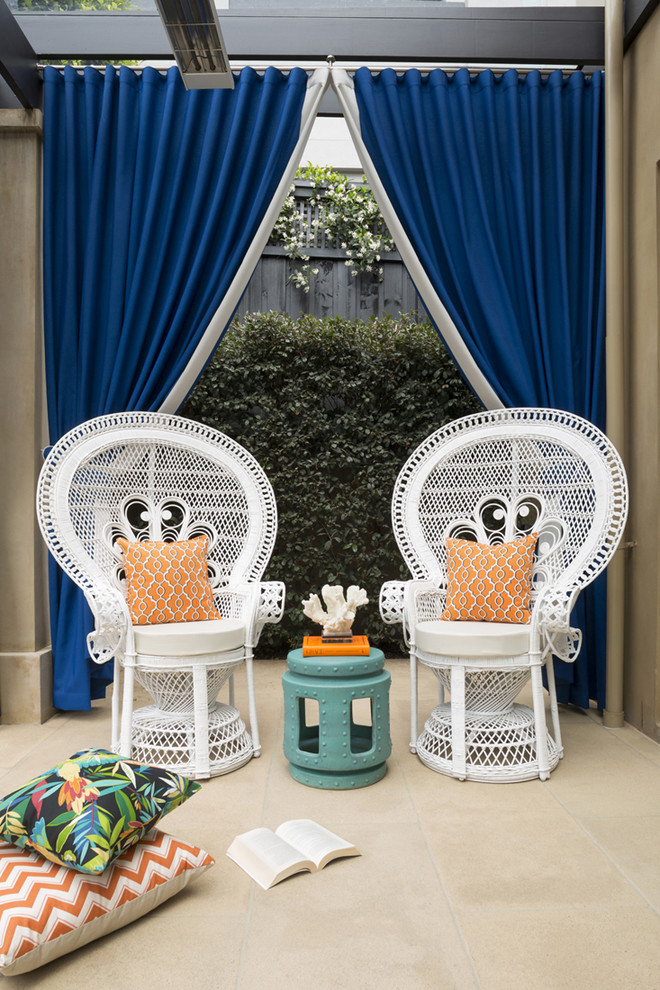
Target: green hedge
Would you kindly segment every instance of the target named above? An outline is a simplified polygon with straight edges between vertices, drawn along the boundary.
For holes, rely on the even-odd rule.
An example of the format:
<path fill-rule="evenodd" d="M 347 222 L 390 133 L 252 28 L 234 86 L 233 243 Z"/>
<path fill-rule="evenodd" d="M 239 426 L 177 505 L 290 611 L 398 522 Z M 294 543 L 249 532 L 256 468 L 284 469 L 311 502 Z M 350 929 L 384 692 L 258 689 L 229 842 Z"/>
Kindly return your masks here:
<path fill-rule="evenodd" d="M 403 463 L 419 442 L 447 421 L 480 409 L 431 325 L 417 322 L 415 315 L 375 318 L 368 322 L 302 317 L 296 321 L 277 313 L 253 314 L 232 325 L 181 411 L 183 415 L 215 427 L 236 439 L 256 456 L 271 481 L 277 499 L 279 522 L 277 542 L 264 579 L 283 580 L 287 587 L 287 609 L 280 625 L 266 625 L 260 641 L 258 656 L 281 656 L 298 645 L 304 632 L 320 631 L 302 613 L 301 601 L 327 583 L 365 587 L 370 603 L 360 608 L 354 627 L 389 655 L 400 655 L 403 650 L 399 627 L 385 627 L 378 613 L 378 597 L 382 581 L 409 576 L 392 535 L 390 507 L 394 482 Z"/>

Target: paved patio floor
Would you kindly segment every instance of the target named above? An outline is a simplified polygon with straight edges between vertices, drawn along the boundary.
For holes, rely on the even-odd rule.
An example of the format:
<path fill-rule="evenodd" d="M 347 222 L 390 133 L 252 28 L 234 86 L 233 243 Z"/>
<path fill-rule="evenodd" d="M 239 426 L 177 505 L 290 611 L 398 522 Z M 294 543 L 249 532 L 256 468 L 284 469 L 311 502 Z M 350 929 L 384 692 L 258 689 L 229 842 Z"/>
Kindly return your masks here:
<path fill-rule="evenodd" d="M 146 990 L 272 990 L 377 990 L 623 990 L 660 989 L 660 747 L 630 727 L 604 730 L 596 712 L 560 709 L 566 756 L 548 780 L 499 785 L 460 782 L 430 771 L 408 750 L 408 663 L 403 659 L 386 664 L 392 675 L 391 724 L 394 748 L 384 780 L 356 791 L 319 791 L 293 781 L 283 754 L 282 661 L 257 661 L 255 677 L 264 750 L 261 758 L 232 773 L 203 783 L 202 790 L 163 821 L 164 830 L 203 846 L 217 861 L 197 882 L 145 918 L 31 974 L 7 979 L 5 986 L 54 990 L 76 986 L 131 986 Z M 358 845 L 363 856 L 334 862 L 319 874 L 300 874 L 265 892 L 224 855 L 234 835 L 262 824 L 273 827 L 293 817 L 311 817 Z M 105 700 L 88 713 L 60 713 L 42 726 L 0 726 L 0 793 L 4 793 L 80 749 L 110 742 L 109 702 Z M 424 670 L 420 679 L 421 714 L 435 704 L 435 680 Z M 244 685 L 238 674 L 237 704 L 247 712 Z"/>

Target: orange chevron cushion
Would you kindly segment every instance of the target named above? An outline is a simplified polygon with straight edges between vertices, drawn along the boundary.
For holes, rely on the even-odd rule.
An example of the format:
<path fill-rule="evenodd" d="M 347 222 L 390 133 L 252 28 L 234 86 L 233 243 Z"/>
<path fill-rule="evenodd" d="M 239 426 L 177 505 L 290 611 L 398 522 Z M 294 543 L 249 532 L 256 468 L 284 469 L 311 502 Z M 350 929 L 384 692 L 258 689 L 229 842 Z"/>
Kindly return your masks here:
<path fill-rule="evenodd" d="M 201 849 L 154 829 L 147 836 L 120 856 L 102 875 L 86 875 L 44 859 L 36 853 L 23 850 L 0 840 L 0 974 L 15 975 L 30 971 L 127 924 L 144 915 L 176 893 L 215 863 L 212 857 Z"/>
<path fill-rule="evenodd" d="M 152 541 L 132 542 L 118 537 L 117 542 L 122 549 L 128 590 L 127 599 L 133 623 L 138 625 L 182 622 L 221 618 L 215 607 L 211 585 L 209 580 L 207 558 L 208 538 L 204 535 L 192 539 L 172 542 Z"/>
<path fill-rule="evenodd" d="M 447 592 L 445 609 L 440 618 L 451 621 L 464 620 L 516 623 L 528 623 L 530 618 L 529 609 L 532 571 L 537 537 L 537 533 L 530 533 L 507 544 L 491 545 L 450 538 L 446 539 L 447 555 Z"/>

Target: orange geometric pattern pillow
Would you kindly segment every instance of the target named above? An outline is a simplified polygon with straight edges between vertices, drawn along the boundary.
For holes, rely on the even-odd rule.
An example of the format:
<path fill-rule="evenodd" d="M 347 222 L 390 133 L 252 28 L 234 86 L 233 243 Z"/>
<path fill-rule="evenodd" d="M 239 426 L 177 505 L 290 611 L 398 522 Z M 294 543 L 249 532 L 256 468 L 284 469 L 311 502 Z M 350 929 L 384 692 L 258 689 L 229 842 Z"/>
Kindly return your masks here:
<path fill-rule="evenodd" d="M 447 593 L 445 610 L 440 618 L 446 620 L 465 620 L 516 623 L 528 623 L 530 618 L 529 608 L 532 572 L 537 534 L 531 533 L 507 544 L 491 545 L 450 538 L 446 539 L 447 555 Z"/>
<path fill-rule="evenodd" d="M 193 539 L 172 542 L 152 541 L 132 542 L 120 537 L 116 540 L 122 550 L 128 590 L 127 599 L 133 624 L 144 625 L 204 620 L 221 618 L 215 607 L 211 585 L 209 580 L 207 560 L 208 538 L 204 535 Z"/>

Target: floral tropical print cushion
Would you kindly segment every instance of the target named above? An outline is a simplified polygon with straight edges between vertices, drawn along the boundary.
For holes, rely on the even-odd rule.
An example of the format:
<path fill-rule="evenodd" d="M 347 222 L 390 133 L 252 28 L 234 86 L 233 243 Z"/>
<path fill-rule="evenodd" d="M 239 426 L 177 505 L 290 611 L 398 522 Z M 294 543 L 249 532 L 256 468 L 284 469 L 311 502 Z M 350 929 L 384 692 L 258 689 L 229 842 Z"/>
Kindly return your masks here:
<path fill-rule="evenodd" d="M 26 850 L 33 850 L 49 860 L 88 873 L 101 873 L 124 851 L 133 845 L 165 815 L 192 796 L 201 787 L 198 783 L 164 769 L 146 765 L 102 749 L 91 749 L 77 753 L 0 800 L 0 838 Z"/>

